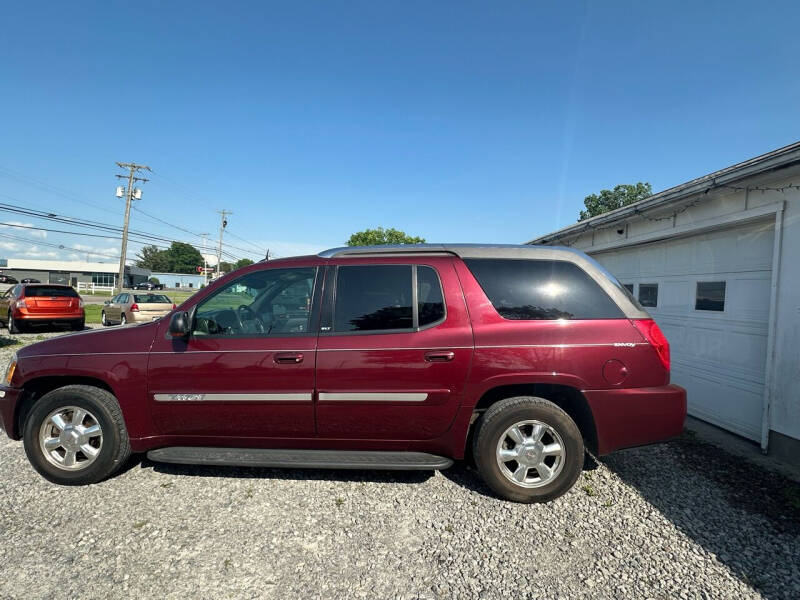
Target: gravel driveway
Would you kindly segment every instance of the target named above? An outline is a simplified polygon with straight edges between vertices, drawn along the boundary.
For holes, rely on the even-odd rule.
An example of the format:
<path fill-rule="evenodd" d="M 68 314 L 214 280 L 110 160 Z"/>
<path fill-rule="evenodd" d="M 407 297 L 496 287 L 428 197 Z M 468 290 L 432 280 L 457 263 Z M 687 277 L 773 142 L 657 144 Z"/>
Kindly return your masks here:
<path fill-rule="evenodd" d="M 159 465 L 140 459 L 111 480 L 90 487 L 64 488 L 47 483 L 29 467 L 20 443 L 0 437 L 0 598 L 158 598 L 329 598 L 800 598 L 800 487 L 687 436 L 669 444 L 620 452 L 596 464 L 591 460 L 573 491 L 551 504 L 526 506 L 494 499 L 472 470 L 461 463 L 442 473 L 400 473 L 207 468 Z M 4 359 L 15 347 L 4 346 L 0 352 Z M 38 334 L 25 334 L 18 339 L 34 340 Z"/>

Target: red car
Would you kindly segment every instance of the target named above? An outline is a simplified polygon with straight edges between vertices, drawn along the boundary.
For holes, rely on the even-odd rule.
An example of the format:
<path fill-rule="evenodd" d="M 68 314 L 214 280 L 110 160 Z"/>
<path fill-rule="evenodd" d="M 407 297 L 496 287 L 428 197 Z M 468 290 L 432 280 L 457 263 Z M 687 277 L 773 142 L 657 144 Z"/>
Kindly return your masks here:
<path fill-rule="evenodd" d="M 54 324 L 68 324 L 74 330 L 83 330 L 85 325 L 85 315 L 82 300 L 77 292 L 69 285 L 24 283 L 11 286 L 0 298 L 0 319 L 12 334 L 19 333 L 28 325 Z"/>
<path fill-rule="evenodd" d="M 627 291 L 595 261 L 569 248 L 522 246 L 418 245 L 334 249 L 318 255 L 261 262 L 230 273 L 202 290 L 160 321 L 114 330 L 99 330 L 51 339 L 21 349 L 8 367 L 0 393 L 0 414 L 11 439 L 22 439 L 31 464 L 45 477 L 60 484 L 97 483 L 117 470 L 132 452 L 147 452 L 150 460 L 176 463 L 324 468 L 443 469 L 471 454 L 484 480 L 500 496 L 521 502 L 548 501 L 568 491 L 580 474 L 586 449 L 601 456 L 617 449 L 662 441 L 681 433 L 686 411 L 685 390 L 669 383 L 669 345 L 656 324 Z"/>

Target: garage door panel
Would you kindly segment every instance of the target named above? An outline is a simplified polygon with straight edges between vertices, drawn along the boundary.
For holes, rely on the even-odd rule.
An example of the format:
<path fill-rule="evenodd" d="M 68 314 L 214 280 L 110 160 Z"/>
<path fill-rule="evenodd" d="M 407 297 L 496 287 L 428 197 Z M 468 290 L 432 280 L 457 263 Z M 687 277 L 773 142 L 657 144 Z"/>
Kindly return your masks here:
<path fill-rule="evenodd" d="M 770 293 L 771 279 L 762 275 L 758 277 L 746 278 L 742 277 L 733 281 L 730 297 L 730 312 L 739 318 L 762 323 L 766 325 L 769 319 Z"/>
<path fill-rule="evenodd" d="M 676 240 L 671 240 L 599 254 L 595 256 L 625 283 L 659 283 L 658 307 L 648 309 L 659 324 L 670 342 L 672 358 L 672 381 L 687 388 L 689 414 L 708 421 L 743 436 L 756 440 L 760 439 L 769 310 L 773 240 L 772 224 L 757 223 Z M 695 311 L 695 293 L 699 281 L 726 281 L 724 311 Z"/>

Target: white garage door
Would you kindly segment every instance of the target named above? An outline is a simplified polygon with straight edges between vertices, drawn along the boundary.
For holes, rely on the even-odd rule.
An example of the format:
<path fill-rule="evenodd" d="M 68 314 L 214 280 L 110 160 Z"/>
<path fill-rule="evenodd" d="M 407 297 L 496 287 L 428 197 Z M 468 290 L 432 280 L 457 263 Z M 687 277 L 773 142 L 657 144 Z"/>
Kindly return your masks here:
<path fill-rule="evenodd" d="M 735 228 L 673 240 L 652 243 L 594 255 L 625 284 L 634 284 L 635 295 L 654 296 L 654 288 L 647 284 L 658 284 L 656 305 L 647 307 L 670 341 L 672 357 L 672 381 L 687 388 L 689 414 L 754 440 L 760 440 L 765 371 L 774 226 L 771 222 L 740 226 Z M 715 300 L 721 291 L 720 282 L 725 282 L 724 306 Z M 700 283 L 701 307 L 697 307 L 698 282 Z M 702 294 L 710 292 L 712 298 L 702 301 Z M 723 310 L 702 310 L 703 307 Z"/>

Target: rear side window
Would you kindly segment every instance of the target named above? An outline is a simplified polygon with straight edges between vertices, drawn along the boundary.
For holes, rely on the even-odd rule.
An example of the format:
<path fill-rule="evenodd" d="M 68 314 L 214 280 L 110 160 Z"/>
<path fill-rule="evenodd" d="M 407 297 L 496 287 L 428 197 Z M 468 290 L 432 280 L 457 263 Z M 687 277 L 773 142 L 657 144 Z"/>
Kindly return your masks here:
<path fill-rule="evenodd" d="M 337 268 L 333 321 L 333 331 L 338 333 L 359 332 L 413 331 L 420 328 L 433 326 L 445 320 L 446 311 L 440 279 L 434 268 L 422 265 L 352 265 Z M 331 330 L 323 325 L 322 331 Z"/>
<path fill-rule="evenodd" d="M 77 293 L 73 288 L 69 287 L 39 286 L 27 286 L 24 290 L 25 297 L 78 297 Z"/>
<path fill-rule="evenodd" d="M 342 266 L 338 268 L 334 312 L 334 331 L 339 332 L 408 329 L 413 327 L 412 283 L 412 265 L 366 265 L 364 266 Z"/>
<path fill-rule="evenodd" d="M 623 312 L 591 277 L 574 263 L 561 261 L 502 259 L 464 259 L 466 264 L 499 314 L 506 319 L 516 320 L 595 319 L 609 319 L 624 318 Z"/>

